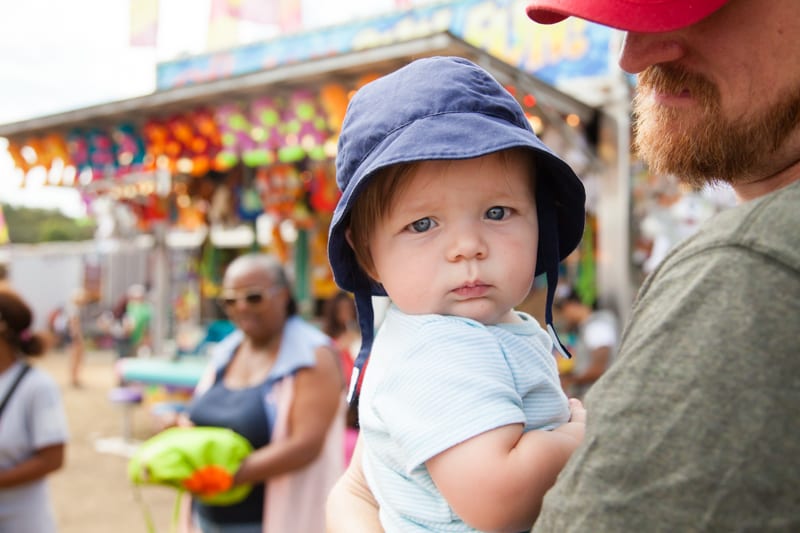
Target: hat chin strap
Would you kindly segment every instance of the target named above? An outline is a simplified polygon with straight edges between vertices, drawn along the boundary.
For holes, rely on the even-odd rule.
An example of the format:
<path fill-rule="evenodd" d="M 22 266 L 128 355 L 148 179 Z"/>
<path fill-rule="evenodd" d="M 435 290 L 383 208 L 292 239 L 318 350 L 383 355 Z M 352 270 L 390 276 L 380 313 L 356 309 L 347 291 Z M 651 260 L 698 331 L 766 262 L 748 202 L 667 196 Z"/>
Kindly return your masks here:
<path fill-rule="evenodd" d="M 553 197 L 546 181 L 542 180 L 537 185 L 536 203 L 540 229 L 537 262 L 541 262 L 545 268 L 547 288 L 545 311 L 545 328 L 550 336 L 556 351 L 566 358 L 571 358 L 571 354 L 560 340 L 553 324 L 553 315 L 552 310 L 559 277 L 559 267 L 560 257 L 558 231 L 558 222 L 553 203 Z M 544 238 L 545 231 L 549 231 Z"/>
<path fill-rule="evenodd" d="M 362 338 L 361 347 L 355 360 L 350 380 L 347 398 L 348 402 L 352 408 L 357 407 L 360 390 L 360 379 L 365 365 L 370 353 L 374 337 L 374 314 L 371 296 L 371 291 L 369 287 L 358 287 L 355 292 L 355 300 L 359 326 Z"/>
<path fill-rule="evenodd" d="M 551 338 L 555 349 L 563 356 L 568 359 L 572 357 L 569 351 L 560 340 L 556 331 L 553 325 L 552 308 L 553 303 L 558 281 L 558 268 L 557 263 L 555 267 L 548 268 L 546 273 L 547 291 L 545 313 L 545 317 L 546 329 Z"/>

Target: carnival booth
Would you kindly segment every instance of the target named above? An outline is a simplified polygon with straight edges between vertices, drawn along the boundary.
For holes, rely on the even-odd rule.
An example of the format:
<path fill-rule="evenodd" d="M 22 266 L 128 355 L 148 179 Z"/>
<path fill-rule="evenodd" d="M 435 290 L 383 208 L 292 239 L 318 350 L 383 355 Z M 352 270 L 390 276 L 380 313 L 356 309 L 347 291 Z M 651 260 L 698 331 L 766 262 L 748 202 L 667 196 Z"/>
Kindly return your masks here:
<path fill-rule="evenodd" d="M 194 341 L 183 326 L 207 323 L 220 318 L 215 302 L 224 268 L 233 257 L 248 250 L 266 249 L 279 255 L 294 275 L 298 300 L 304 313 L 313 315 L 315 303 L 330 296 L 336 290 L 326 258 L 326 240 L 329 221 L 338 197 L 334 167 L 338 133 L 350 95 L 362 85 L 423 55 L 455 55 L 469 58 L 491 71 L 521 102 L 535 130 L 559 152 L 573 158 L 572 164 L 585 168 L 593 163 L 593 153 L 579 124 L 589 124 L 596 111 L 446 31 L 396 43 L 261 69 L 253 73 L 164 89 L 142 97 L 77 110 L 0 127 L 0 135 L 9 139 L 11 155 L 22 172 L 46 172 L 48 184 L 81 188 L 89 199 L 109 198 L 135 216 L 137 231 L 154 236 L 150 277 L 160 311 L 160 338 L 175 340 L 181 350 Z"/>
<path fill-rule="evenodd" d="M 222 318 L 216 300 L 225 266 L 242 252 L 259 249 L 278 253 L 293 274 L 302 313 L 313 316 L 316 304 L 332 295 L 335 289 L 325 250 L 329 220 L 338 198 L 334 166 L 338 133 L 350 95 L 362 85 L 417 58 L 436 55 L 465 56 L 486 68 L 519 99 L 535 131 L 583 175 L 598 164 L 587 131 L 596 120 L 596 110 L 447 31 L 435 32 L 383 45 L 315 55 L 298 60 L 289 58 L 275 64 L 261 58 L 253 71 L 201 81 L 174 78 L 180 64 L 167 64 L 159 73 L 160 90 L 145 96 L 0 126 L 0 136 L 8 138 L 16 166 L 27 174 L 44 173 L 50 186 L 79 187 L 91 202 L 108 199 L 134 217 L 136 232 L 153 236 L 149 278 L 156 301 L 156 352 L 189 351 L 202 335 L 200 327 Z M 291 46 L 277 42 L 272 45 L 286 52 Z"/>

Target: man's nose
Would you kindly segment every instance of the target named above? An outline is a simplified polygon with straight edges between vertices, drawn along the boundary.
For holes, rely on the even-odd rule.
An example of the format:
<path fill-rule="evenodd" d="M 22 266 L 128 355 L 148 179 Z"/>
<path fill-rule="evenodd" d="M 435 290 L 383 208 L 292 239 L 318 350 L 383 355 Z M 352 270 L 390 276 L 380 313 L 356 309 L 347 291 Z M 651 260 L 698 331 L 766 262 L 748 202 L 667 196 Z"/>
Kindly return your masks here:
<path fill-rule="evenodd" d="M 680 59 L 685 53 L 684 47 L 675 37 L 675 33 L 644 33 L 628 32 L 625 36 L 619 58 L 619 65 L 625 71 L 631 74 L 636 74 L 655 64 L 666 63 Z"/>

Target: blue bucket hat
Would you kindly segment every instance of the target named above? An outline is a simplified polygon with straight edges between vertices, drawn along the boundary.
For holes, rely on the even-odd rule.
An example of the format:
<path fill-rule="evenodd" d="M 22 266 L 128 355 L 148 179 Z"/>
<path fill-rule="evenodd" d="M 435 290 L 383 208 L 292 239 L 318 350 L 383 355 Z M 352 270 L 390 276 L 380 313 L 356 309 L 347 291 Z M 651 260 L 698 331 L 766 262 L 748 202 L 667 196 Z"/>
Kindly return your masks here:
<path fill-rule="evenodd" d="M 536 194 L 539 234 L 536 274 L 547 274 L 546 324 L 557 348 L 566 352 L 552 328 L 552 304 L 558 277 L 558 263 L 575 249 L 582 237 L 585 218 L 585 193 L 582 183 L 569 166 L 552 152 L 534 133 L 521 107 L 511 94 L 486 71 L 468 60 L 457 57 L 432 57 L 417 60 L 362 87 L 349 102 L 339 138 L 336 162 L 337 184 L 342 193 L 333 215 L 329 233 L 328 254 L 335 281 L 343 289 L 354 293 L 363 343 L 355 362 L 348 397 L 352 404 L 362 369 L 369 355 L 374 335 L 374 316 L 371 297 L 387 295 L 382 286 L 370 278 L 357 262 L 354 252 L 345 238 L 351 208 L 367 182 L 380 170 L 393 165 L 418 161 L 469 159 L 512 148 L 527 148 L 535 152 Z"/>

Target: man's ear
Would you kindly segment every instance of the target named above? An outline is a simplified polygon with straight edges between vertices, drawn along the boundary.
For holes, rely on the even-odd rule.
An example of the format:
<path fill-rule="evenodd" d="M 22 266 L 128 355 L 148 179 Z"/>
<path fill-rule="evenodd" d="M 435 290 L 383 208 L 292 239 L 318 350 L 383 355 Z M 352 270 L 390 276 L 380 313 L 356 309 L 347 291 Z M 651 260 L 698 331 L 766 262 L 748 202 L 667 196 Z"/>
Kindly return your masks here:
<path fill-rule="evenodd" d="M 371 265 L 368 267 L 363 264 L 357 257 L 358 264 L 374 282 L 380 283 L 380 280 L 378 278 L 373 265 Z M 356 251 L 355 250 L 356 248 L 353 241 L 350 228 L 348 227 L 345 231 L 345 237 L 352 250 Z"/>

